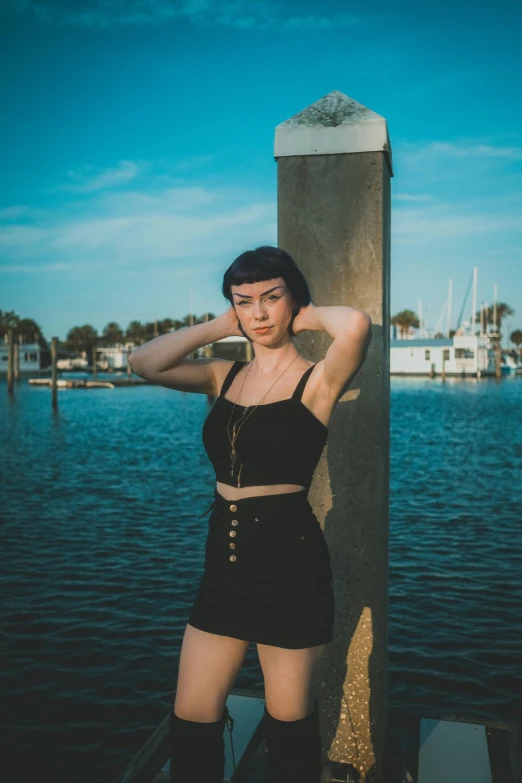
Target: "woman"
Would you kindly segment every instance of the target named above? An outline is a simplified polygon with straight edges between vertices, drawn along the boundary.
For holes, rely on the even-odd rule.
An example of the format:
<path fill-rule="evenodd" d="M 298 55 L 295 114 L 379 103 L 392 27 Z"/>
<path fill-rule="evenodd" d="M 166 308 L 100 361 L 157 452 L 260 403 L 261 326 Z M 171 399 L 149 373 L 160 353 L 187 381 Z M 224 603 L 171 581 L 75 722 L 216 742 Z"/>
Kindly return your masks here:
<path fill-rule="evenodd" d="M 310 481 L 327 439 L 329 421 L 336 404 L 365 359 L 371 336 L 371 319 L 366 312 L 347 306 L 314 307 L 306 280 L 289 254 L 278 247 L 263 246 L 242 253 L 225 272 L 222 290 L 231 307 L 215 319 L 157 337 L 129 354 L 132 369 L 140 376 L 166 387 L 218 397 L 203 426 L 203 442 L 217 475 L 206 543 L 204 575 L 183 636 L 174 708 L 170 715 L 171 755 L 171 783 L 222 783 L 224 772 L 224 724 L 229 717 L 226 703 L 250 642 L 256 642 L 264 678 L 266 743 L 275 782 L 320 783 L 321 757 L 316 682 L 321 658 L 332 637 L 334 609 L 329 552 L 321 527 L 307 499 Z M 226 337 L 243 334 L 252 344 L 255 359 L 249 362 L 233 362 L 221 359 L 186 359 L 195 350 Z M 313 364 L 296 350 L 292 337 L 305 330 L 326 330 L 332 341 L 323 360 Z"/>

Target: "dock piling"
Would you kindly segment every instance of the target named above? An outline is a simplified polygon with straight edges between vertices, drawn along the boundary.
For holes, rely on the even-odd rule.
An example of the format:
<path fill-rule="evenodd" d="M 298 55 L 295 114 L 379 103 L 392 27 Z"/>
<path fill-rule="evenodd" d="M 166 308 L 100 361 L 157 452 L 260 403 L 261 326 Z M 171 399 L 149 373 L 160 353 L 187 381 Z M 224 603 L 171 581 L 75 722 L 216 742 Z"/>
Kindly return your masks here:
<path fill-rule="evenodd" d="M 310 284 L 316 305 L 348 305 L 364 309 L 372 318 L 372 340 L 366 361 L 337 406 L 330 423 L 329 440 L 315 474 L 308 498 L 323 526 L 331 556 L 336 607 L 334 639 L 324 656 L 318 687 L 323 743 L 329 762 L 351 763 L 358 770 L 360 783 L 384 783 L 384 753 L 387 724 L 388 551 L 390 374 L 389 353 L 390 290 L 391 150 L 385 119 L 339 91 L 334 91 L 276 127 L 274 156 L 278 166 L 278 245 L 292 254 Z M 296 346 L 314 362 L 323 358 L 331 340 L 326 332 L 306 331 L 297 335 Z"/>

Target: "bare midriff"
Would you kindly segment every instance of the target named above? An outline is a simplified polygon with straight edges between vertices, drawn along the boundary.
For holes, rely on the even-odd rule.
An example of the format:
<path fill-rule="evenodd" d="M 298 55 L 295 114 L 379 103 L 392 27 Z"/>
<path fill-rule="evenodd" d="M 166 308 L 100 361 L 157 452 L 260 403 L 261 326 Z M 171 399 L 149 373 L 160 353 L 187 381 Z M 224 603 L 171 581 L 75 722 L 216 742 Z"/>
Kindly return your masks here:
<path fill-rule="evenodd" d="M 305 490 L 306 487 L 294 484 L 280 484 L 252 486 L 241 488 L 234 487 L 220 482 L 216 482 L 216 490 L 227 500 L 235 500 L 260 495 L 279 494 L 290 493 Z"/>

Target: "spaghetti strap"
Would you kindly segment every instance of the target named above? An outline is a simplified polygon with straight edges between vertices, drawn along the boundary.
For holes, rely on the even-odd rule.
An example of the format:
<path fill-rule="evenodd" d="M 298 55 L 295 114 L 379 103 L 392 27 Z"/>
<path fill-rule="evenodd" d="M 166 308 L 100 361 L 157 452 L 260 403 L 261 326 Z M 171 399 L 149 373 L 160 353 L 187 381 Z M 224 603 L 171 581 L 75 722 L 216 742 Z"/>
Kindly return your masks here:
<path fill-rule="evenodd" d="M 205 450 L 216 471 L 216 482 L 236 488 L 267 485 L 296 484 L 308 489 L 328 436 L 328 427 L 300 399 L 309 377 L 314 375 L 312 361 L 305 359 L 292 375 L 284 399 L 277 399 L 272 403 L 266 401 L 262 392 L 252 392 L 262 400 L 250 405 L 241 405 L 233 389 L 242 387 L 246 372 L 252 364 L 230 358 L 221 370 L 221 389 L 215 387 L 216 400 L 204 422 L 202 434 Z M 230 555 L 224 540 L 221 555 L 225 563 L 226 577 L 240 572 L 243 561 L 242 548 Z M 272 565 L 271 550 L 266 555 L 269 572 Z M 234 433 L 226 432 L 233 420 L 236 427 Z M 268 380 L 272 387 L 278 377 Z M 244 501 L 240 499 L 237 505 L 239 510 Z M 288 496 L 284 493 L 276 496 L 283 499 Z M 255 517 L 262 519 L 262 514 L 256 512 Z M 222 534 L 228 536 L 228 531 L 224 529 Z M 232 438 L 237 448 L 232 448 Z M 268 445 L 272 446 L 267 457 Z M 311 532 L 306 528 L 305 537 Z M 252 375 L 252 384 L 256 385 Z"/>
<path fill-rule="evenodd" d="M 316 364 L 315 363 L 305 371 L 300 380 L 292 396 L 292 399 L 300 401 L 301 399 L 304 388 L 311 373 Z"/>
<path fill-rule="evenodd" d="M 233 364 L 225 378 L 223 383 L 221 389 L 219 396 L 223 397 L 231 384 L 234 378 L 245 363 L 237 359 Z"/>

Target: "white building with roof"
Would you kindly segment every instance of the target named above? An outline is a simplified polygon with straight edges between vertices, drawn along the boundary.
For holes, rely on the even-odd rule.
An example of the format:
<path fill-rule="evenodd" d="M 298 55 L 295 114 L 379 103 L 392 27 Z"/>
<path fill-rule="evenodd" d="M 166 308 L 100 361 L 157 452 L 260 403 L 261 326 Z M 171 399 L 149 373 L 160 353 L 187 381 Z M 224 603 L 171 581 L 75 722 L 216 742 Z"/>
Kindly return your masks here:
<path fill-rule="evenodd" d="M 42 349 L 38 343 L 21 343 L 18 348 L 19 352 L 19 369 L 20 373 L 26 373 L 35 372 L 41 369 L 42 359 Z M 8 362 L 8 342 L 0 342 L 0 374 L 7 376 Z"/>
<path fill-rule="evenodd" d="M 127 370 L 127 363 L 128 352 L 135 347 L 134 343 L 128 342 L 124 344 L 118 343 L 111 346 L 97 347 L 96 352 L 97 357 L 96 362 L 98 368 L 105 370 Z"/>
<path fill-rule="evenodd" d="M 463 334 L 448 338 L 436 338 L 390 339 L 390 375 L 411 375 L 426 376 L 432 373 L 441 374 L 444 368 L 445 374 L 459 376 L 466 375 L 495 375 L 495 353 L 490 339 L 485 335 L 471 335 Z"/>

